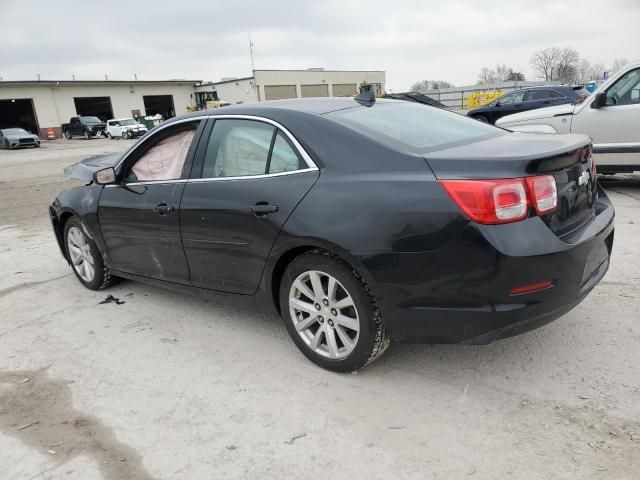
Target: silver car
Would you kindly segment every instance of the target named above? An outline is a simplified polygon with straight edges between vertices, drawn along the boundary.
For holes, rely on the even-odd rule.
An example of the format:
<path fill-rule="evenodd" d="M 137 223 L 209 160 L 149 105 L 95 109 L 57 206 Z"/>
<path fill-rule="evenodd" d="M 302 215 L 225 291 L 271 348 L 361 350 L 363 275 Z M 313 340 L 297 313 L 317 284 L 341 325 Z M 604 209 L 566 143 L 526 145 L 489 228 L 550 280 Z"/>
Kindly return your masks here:
<path fill-rule="evenodd" d="M 7 128 L 5 129 L 0 129 L 0 148 L 11 149 L 25 147 L 33 147 L 37 148 L 40 147 L 40 141 L 39 137 L 21 128 Z"/>

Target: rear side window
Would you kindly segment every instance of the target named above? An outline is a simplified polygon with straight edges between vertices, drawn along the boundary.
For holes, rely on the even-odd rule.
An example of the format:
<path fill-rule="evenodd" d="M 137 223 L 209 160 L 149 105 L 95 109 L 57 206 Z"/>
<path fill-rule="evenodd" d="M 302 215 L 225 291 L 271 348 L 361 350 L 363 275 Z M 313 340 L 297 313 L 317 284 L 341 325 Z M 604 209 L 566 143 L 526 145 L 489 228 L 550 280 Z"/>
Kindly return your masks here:
<path fill-rule="evenodd" d="M 268 173 L 278 173 L 298 170 L 305 167 L 302 162 L 298 154 L 285 137 L 282 132 L 278 132 L 275 139 L 273 146 L 272 154 L 270 159 Z"/>
<path fill-rule="evenodd" d="M 553 98 L 550 90 L 530 90 L 528 93 L 528 101 L 543 100 L 547 100 Z"/>
<path fill-rule="evenodd" d="M 298 170 L 302 168 L 301 160 L 296 152 L 281 132 L 271 125 L 260 121 L 246 120 L 220 119 L 216 121 L 206 150 L 202 174 L 202 178 L 255 176 L 270 173 L 278 173 Z"/>
<path fill-rule="evenodd" d="M 371 137 L 375 140 L 390 146 L 420 153 L 460 143 L 460 144 L 507 134 L 505 131 L 462 115 L 437 108 L 410 102 L 390 101 L 380 102 L 371 107 L 360 107 L 332 112 L 326 117 Z"/>

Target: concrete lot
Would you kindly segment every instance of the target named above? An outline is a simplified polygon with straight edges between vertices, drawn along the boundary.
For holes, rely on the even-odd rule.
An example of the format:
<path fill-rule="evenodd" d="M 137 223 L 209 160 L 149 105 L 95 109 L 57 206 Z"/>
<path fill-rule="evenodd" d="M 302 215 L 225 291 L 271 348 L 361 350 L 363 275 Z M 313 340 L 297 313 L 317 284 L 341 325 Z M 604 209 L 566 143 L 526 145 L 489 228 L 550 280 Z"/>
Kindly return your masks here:
<path fill-rule="evenodd" d="M 46 208 L 57 192 L 73 184 L 62 177 L 62 168 L 89 155 L 126 148 L 130 142 L 97 139 L 45 142 L 40 150 L 0 151 L 0 460 L 2 479 L 102 479 L 322 478 L 637 479 L 640 464 L 640 180 L 636 177 L 609 178 L 606 185 L 617 210 L 617 229 L 611 269 L 603 281 L 580 306 L 565 317 L 537 331 L 486 346 L 392 346 L 383 358 L 356 375 L 336 375 L 315 367 L 296 350 L 279 318 L 263 315 L 247 302 L 220 295 L 205 301 L 131 282 L 122 282 L 105 292 L 84 290 L 61 257 L 49 226 Z M 99 304 L 110 293 L 126 303 Z"/>

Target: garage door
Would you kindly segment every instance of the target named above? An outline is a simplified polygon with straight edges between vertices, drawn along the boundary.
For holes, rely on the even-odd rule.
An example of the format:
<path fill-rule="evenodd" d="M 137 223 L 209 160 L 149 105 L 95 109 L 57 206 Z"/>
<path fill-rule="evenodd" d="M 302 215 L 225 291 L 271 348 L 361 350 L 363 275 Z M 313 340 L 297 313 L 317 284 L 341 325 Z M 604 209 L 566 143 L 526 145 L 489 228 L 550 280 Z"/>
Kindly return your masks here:
<path fill-rule="evenodd" d="M 357 93 L 356 84 L 332 84 L 332 92 L 334 97 L 346 97 L 355 95 Z"/>
<path fill-rule="evenodd" d="M 101 121 L 106 121 L 113 118 L 113 112 L 110 97 L 75 97 L 74 100 L 77 114 L 81 116 L 93 116 L 98 117 Z"/>
<path fill-rule="evenodd" d="M 175 116 L 174 104 L 172 95 L 145 95 L 143 98 L 146 116 L 153 116 L 159 114 L 165 119 Z"/>
<path fill-rule="evenodd" d="M 312 97 L 325 97 L 329 96 L 328 89 L 328 85 L 324 84 L 319 84 L 315 85 L 301 85 L 301 93 L 303 98 Z"/>
<path fill-rule="evenodd" d="M 33 105 L 32 99 L 11 99 L 9 100 L 0 100 L 0 128 L 6 128 L 17 127 L 22 128 L 39 136 L 39 131 L 38 124 Z"/>
<path fill-rule="evenodd" d="M 264 87 L 265 93 L 265 99 L 268 100 L 284 99 L 293 98 L 297 98 L 296 85 L 273 85 Z"/>

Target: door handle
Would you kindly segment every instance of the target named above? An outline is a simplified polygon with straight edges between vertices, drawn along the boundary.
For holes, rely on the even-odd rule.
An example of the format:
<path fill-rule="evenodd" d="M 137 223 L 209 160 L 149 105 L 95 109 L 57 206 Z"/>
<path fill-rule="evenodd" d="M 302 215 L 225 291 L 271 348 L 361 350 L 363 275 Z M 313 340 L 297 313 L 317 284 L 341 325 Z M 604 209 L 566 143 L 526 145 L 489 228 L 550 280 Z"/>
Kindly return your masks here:
<path fill-rule="evenodd" d="M 154 212 L 158 214 L 159 215 L 163 216 L 170 212 L 174 210 L 174 206 L 170 206 L 163 202 L 159 204 L 154 208 Z"/>
<path fill-rule="evenodd" d="M 250 208 L 256 216 L 261 217 L 266 215 L 270 213 L 274 213 L 278 211 L 278 206 L 269 204 L 266 202 L 259 202 Z"/>

